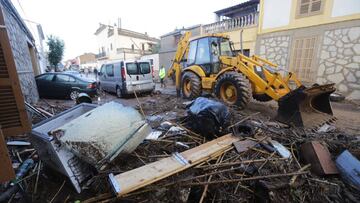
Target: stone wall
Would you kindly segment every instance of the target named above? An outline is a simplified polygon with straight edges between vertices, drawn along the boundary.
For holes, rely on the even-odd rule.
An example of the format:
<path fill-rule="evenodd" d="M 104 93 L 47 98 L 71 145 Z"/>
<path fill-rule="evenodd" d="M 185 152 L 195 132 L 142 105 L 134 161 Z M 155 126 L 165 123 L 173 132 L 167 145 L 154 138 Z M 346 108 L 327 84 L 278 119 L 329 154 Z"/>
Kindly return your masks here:
<path fill-rule="evenodd" d="M 342 93 L 347 96 L 348 99 L 360 99 L 360 27 L 352 27 L 350 28 L 334 29 L 325 31 L 322 44 L 320 48 L 319 66 L 318 71 L 317 83 L 322 84 L 331 83 L 335 83 L 338 90 Z"/>
<path fill-rule="evenodd" d="M 283 36 L 277 36 L 262 38 L 260 41 L 259 49 L 258 50 L 259 56 L 267 59 L 283 68 L 288 69 L 288 65 L 287 63 L 289 55 L 290 37 L 291 36 L 285 35 Z"/>
<path fill-rule="evenodd" d="M 23 27 L 17 21 L 14 16 L 15 14 L 11 12 L 8 8 L 4 7 L 2 9 L 5 23 L 8 34 L 10 41 L 10 45 L 11 45 L 17 71 L 21 87 L 22 93 L 26 101 L 30 103 L 35 103 L 38 101 L 39 97 L 34 75 L 28 43 L 32 43 L 28 36 L 25 32 Z"/>

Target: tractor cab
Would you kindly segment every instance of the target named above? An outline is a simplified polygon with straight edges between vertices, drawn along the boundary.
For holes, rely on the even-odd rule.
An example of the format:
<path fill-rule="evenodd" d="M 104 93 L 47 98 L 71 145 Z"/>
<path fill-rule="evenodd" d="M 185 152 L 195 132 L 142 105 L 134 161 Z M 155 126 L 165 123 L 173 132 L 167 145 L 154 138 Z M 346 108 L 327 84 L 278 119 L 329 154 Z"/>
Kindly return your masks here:
<path fill-rule="evenodd" d="M 219 56 L 234 56 L 234 53 L 231 47 L 231 44 L 228 38 L 223 37 L 207 36 L 205 37 L 197 38 L 190 41 L 188 54 L 186 66 L 199 65 L 203 70 L 208 78 L 211 74 L 217 74 L 221 69 L 220 65 Z"/>

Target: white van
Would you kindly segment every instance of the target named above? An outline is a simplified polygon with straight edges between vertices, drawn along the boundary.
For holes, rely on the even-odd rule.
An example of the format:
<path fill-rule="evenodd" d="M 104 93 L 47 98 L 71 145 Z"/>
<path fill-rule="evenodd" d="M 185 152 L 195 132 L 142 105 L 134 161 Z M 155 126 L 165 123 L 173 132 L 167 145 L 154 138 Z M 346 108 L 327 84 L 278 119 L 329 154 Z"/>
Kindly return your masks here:
<path fill-rule="evenodd" d="M 99 82 L 98 84 L 101 89 L 108 92 L 114 92 L 119 98 L 127 94 L 133 94 L 135 90 L 138 94 L 138 92 L 151 92 L 155 90 L 154 75 L 153 68 L 148 60 L 140 60 L 136 61 L 123 61 L 109 62 L 102 65 L 99 73 Z"/>

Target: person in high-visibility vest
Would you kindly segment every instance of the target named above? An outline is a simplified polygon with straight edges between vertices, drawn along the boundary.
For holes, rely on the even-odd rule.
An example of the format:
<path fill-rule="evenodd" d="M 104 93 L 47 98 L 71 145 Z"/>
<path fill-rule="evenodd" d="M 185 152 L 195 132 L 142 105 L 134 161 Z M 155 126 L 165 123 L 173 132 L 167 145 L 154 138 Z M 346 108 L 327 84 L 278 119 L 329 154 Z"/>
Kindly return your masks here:
<path fill-rule="evenodd" d="M 164 66 L 162 65 L 159 71 L 159 76 L 161 84 L 161 88 L 165 87 L 163 88 L 167 87 L 166 86 L 164 82 L 165 76 L 166 76 L 166 72 Z"/>

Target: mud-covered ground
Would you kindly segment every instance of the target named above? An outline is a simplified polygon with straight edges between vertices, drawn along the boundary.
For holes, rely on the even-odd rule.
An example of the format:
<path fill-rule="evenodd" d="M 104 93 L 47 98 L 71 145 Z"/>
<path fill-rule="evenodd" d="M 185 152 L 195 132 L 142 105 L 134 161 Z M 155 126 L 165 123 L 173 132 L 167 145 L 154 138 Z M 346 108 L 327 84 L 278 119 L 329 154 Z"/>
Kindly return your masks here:
<path fill-rule="evenodd" d="M 100 191 L 107 195 L 111 196 L 108 192 L 110 191 L 106 182 L 93 183 L 81 194 L 77 194 L 67 179 L 67 178 L 44 166 L 39 176 L 38 189 L 37 194 L 27 193 L 27 199 L 23 202 L 50 202 L 54 197 L 53 202 L 73 202 L 77 200 L 85 200 L 92 197 Z M 116 101 L 125 105 L 132 106 L 140 110 L 140 105 L 146 116 L 160 115 L 165 120 L 175 121 L 186 114 L 185 106 L 187 101 L 180 98 L 176 98 L 174 88 L 172 85 L 170 88 L 162 89 L 162 94 L 150 95 L 138 95 L 138 98 L 131 96 L 119 99 L 115 95 L 106 93 L 99 100 L 95 98 L 94 103 L 102 104 L 111 101 Z M 355 136 L 360 135 L 360 106 L 353 102 L 345 101 L 340 103 L 333 102 L 332 105 L 334 114 L 337 118 L 335 125 L 338 131 L 345 133 L 348 136 Z M 252 118 L 264 121 L 272 121 L 276 114 L 277 106 L 276 102 L 260 103 L 262 102 L 252 101 L 245 110 L 232 110 L 232 117 L 231 123 L 235 123 L 237 119 L 244 116 L 253 115 Z M 74 105 L 74 101 L 64 100 L 47 100 L 39 101 L 39 105 L 43 106 L 45 110 L 55 114 Z M 141 164 L 139 157 L 145 157 L 144 151 L 138 151 L 138 155 L 128 157 L 122 160 L 126 162 L 134 161 L 134 165 Z M 26 190 L 32 191 L 35 185 L 34 181 L 36 174 L 28 181 Z M 106 173 L 101 173 L 96 176 L 101 177 L 106 180 Z M 119 166 L 121 172 L 124 169 Z M 155 157 L 154 161 L 160 157 Z M 60 186 L 64 183 L 63 187 Z"/>

